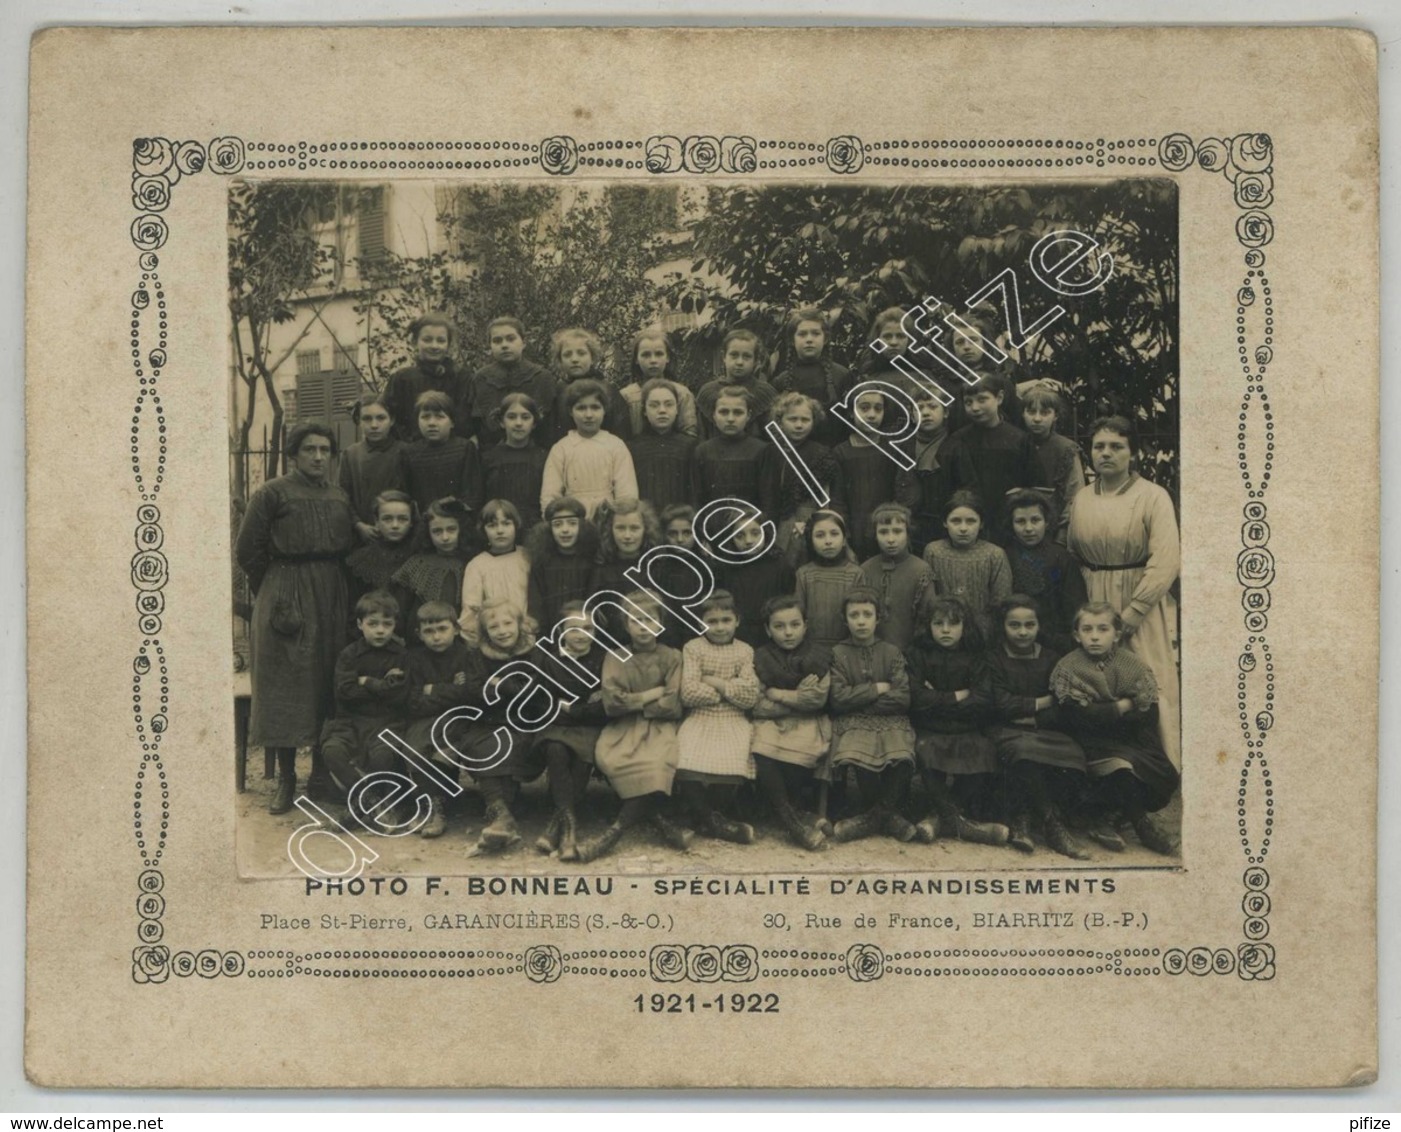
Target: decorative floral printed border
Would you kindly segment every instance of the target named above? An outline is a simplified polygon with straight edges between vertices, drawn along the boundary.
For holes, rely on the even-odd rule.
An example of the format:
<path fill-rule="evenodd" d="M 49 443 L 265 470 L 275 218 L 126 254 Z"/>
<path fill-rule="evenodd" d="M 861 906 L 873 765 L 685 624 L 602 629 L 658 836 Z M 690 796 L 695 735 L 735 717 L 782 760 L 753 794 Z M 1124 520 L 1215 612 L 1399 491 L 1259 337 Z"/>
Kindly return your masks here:
<path fill-rule="evenodd" d="M 232 135 L 201 141 L 143 137 L 133 142 L 131 237 L 140 278 L 131 296 L 131 356 L 137 384 L 130 434 L 132 471 L 138 495 L 131 574 L 140 642 L 133 661 L 132 701 L 139 757 L 134 790 L 134 834 L 142 868 L 137 879 L 138 945 L 132 953 L 132 980 L 161 984 L 171 977 L 477 978 L 524 974 L 532 983 L 551 984 L 565 975 L 647 979 L 659 983 L 749 982 L 758 977 L 846 978 L 859 983 L 890 977 L 1235 975 L 1251 982 L 1275 977 L 1275 951 L 1269 942 L 1269 874 L 1263 866 L 1275 832 L 1275 789 L 1264 748 L 1275 719 L 1274 664 L 1266 633 L 1275 571 L 1265 499 L 1274 463 L 1274 426 L 1264 377 L 1273 359 L 1274 304 L 1263 249 L 1273 241 L 1273 140 L 1263 132 L 1199 139 L 1175 132 L 1158 139 L 887 139 L 869 142 L 850 134 L 819 141 L 704 135 L 586 141 L 560 134 L 535 142 L 488 140 L 423 141 L 247 142 Z M 170 674 L 161 638 L 169 569 L 158 505 L 169 450 L 158 382 L 167 361 L 171 321 L 156 255 L 171 235 L 165 215 L 181 178 L 259 172 L 538 171 L 562 177 L 608 170 L 652 175 L 737 176 L 794 170 L 849 176 L 895 170 L 1030 169 L 1075 170 L 1136 168 L 1183 174 L 1193 169 L 1225 177 L 1238 210 L 1233 236 L 1244 250 L 1244 275 L 1235 295 L 1238 358 L 1245 382 L 1236 435 L 1244 499 L 1238 570 L 1245 634 L 1238 661 L 1237 700 L 1244 752 L 1238 788 L 1237 821 L 1244 858 L 1241 944 L 1217 947 L 1113 949 L 933 949 L 887 953 L 875 944 L 854 944 L 845 952 L 757 949 L 750 945 L 658 944 L 649 951 L 616 949 L 565 952 L 547 943 L 517 951 L 467 950 L 172 951 L 164 942 L 164 877 L 160 869 L 171 827 L 169 784 L 159 746 L 170 719 Z"/>

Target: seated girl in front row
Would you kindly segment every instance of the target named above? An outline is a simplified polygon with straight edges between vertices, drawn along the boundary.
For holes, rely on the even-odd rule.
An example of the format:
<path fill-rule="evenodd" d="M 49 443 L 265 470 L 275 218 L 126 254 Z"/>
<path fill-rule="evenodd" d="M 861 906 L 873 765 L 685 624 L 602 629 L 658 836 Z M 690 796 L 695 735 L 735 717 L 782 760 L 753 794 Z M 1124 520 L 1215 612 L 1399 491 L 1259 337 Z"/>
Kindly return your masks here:
<path fill-rule="evenodd" d="M 942 597 L 933 600 L 926 629 L 911 645 L 908 654 L 912 722 L 917 726 L 916 750 L 922 777 L 931 801 L 931 811 L 914 830 L 922 842 L 932 842 L 942 837 L 993 845 L 1006 845 L 1010 834 L 1005 824 L 970 820 L 964 813 L 981 802 L 986 810 L 998 768 L 994 745 L 982 732 L 990 707 L 990 682 L 982 635 L 973 614 L 958 598 Z"/>
<path fill-rule="evenodd" d="M 498 600 L 487 603 L 477 612 L 473 669 L 468 672 L 468 686 L 483 690 L 476 702 L 481 703 L 482 716 L 465 729 L 464 760 L 485 802 L 487 823 L 468 856 L 501 852 L 521 841 L 513 810 L 521 783 L 538 777 L 543 767 L 541 758 L 525 734 L 510 734 L 511 745 L 504 758 L 500 757 L 496 730 L 505 730 L 507 706 L 515 689 L 500 694 L 495 705 L 488 704 L 483 694 L 499 671 L 534 651 L 534 624 L 528 618 L 522 605 L 512 600 Z"/>
<path fill-rule="evenodd" d="M 986 731 L 1006 772 L 1011 816 L 1010 845 L 1026 854 L 1034 851 L 1031 828 L 1033 818 L 1039 823 L 1045 844 L 1057 853 L 1078 861 L 1090 856 L 1065 827 L 1063 815 L 1082 796 L 1085 780 L 1085 755 L 1079 744 L 1064 731 L 1064 723 L 1051 692 L 1052 673 L 1061 656 L 1046 642 L 1040 607 L 1032 596 L 1020 592 L 1003 601 L 995 613 L 1001 631 L 989 654 L 995 723 Z"/>
<path fill-rule="evenodd" d="M 1104 601 L 1084 604 L 1075 615 L 1074 633 L 1080 647 L 1062 659 L 1052 673 L 1052 688 L 1070 732 L 1084 749 L 1091 783 L 1092 824 L 1089 836 L 1104 847 L 1117 851 L 1125 847 L 1114 825 L 1118 816 L 1130 822 L 1145 848 L 1169 856 L 1179 851 L 1179 839 L 1156 823 L 1150 815 L 1168 805 L 1179 784 L 1179 775 L 1164 751 L 1158 728 L 1158 684 L 1150 668 L 1130 650 L 1119 647 L 1123 631 L 1121 615 Z"/>
<path fill-rule="evenodd" d="M 669 847 L 687 849 L 695 835 L 674 825 L 661 811 L 659 803 L 671 793 L 678 761 L 677 722 L 681 717 L 682 656 L 678 651 L 659 643 L 655 627 L 630 615 L 623 620 L 631 655 L 625 663 L 610 654 L 605 658 L 602 673 L 603 704 L 610 721 L 603 728 L 595 748 L 596 764 L 623 802 L 619 815 L 600 835 L 577 846 L 577 860 L 588 863 L 610 852 L 629 829 L 647 820 L 656 827 Z M 660 625 L 663 608 L 654 594 L 641 590 L 626 595 L 631 603 Z"/>
<path fill-rule="evenodd" d="M 751 844 L 756 839 L 752 825 L 732 820 L 725 812 L 739 787 L 754 777 L 749 712 L 759 697 L 751 646 L 735 638 L 740 621 L 732 594 L 717 589 L 696 608 L 706 627 L 705 633 L 687 642 L 683 649 L 681 701 L 688 710 L 678 733 L 679 761 L 676 775 L 677 789 L 697 834 L 742 844 Z"/>
<path fill-rule="evenodd" d="M 593 640 L 591 620 L 585 615 L 583 601 L 565 601 L 560 612 L 564 625 L 557 651 L 547 659 L 547 674 L 567 688 L 581 665 L 598 685 L 586 693 L 581 692 L 572 704 L 562 710 L 555 721 L 541 731 L 535 739 L 536 750 L 546 764 L 550 795 L 555 807 L 554 816 L 535 845 L 541 852 L 556 853 L 560 861 L 577 860 L 576 806 L 583 800 L 594 766 L 596 746 L 602 726 L 608 722 L 601 685 L 603 665 L 607 655 Z"/>
<path fill-rule="evenodd" d="M 848 627 L 849 638 L 833 648 L 831 699 L 834 734 L 832 756 L 834 771 L 849 765 L 855 768 L 864 812 L 836 823 L 832 835 L 835 841 L 850 841 L 882 833 L 904 843 L 913 839 L 916 829 L 900 812 L 913 771 L 915 739 L 907 714 L 910 703 L 910 684 L 904 658 L 897 647 L 876 637 L 876 628 L 881 615 L 878 595 L 868 587 L 855 587 L 846 594 L 842 604 Z"/>
<path fill-rule="evenodd" d="M 826 777 L 832 729 L 826 710 L 831 681 L 831 650 L 809 639 L 801 605 L 794 595 L 771 597 L 763 608 L 762 621 L 769 640 L 755 652 L 754 669 L 762 692 L 753 710 L 752 748 L 758 781 L 781 825 L 795 843 L 810 851 L 827 847 L 825 832 L 815 823 L 802 820 L 794 805 L 793 792 L 819 775 Z"/>

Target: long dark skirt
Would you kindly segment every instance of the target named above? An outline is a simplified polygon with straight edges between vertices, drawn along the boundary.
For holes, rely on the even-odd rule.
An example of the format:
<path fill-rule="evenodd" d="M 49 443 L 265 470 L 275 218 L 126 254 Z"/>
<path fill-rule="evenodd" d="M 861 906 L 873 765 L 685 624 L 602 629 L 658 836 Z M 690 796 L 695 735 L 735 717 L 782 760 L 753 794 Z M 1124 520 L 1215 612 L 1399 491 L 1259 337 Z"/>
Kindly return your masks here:
<path fill-rule="evenodd" d="M 1085 754 L 1079 743 L 1063 732 L 1010 725 L 989 728 L 987 734 L 996 749 L 999 760 L 1004 764 L 1026 761 L 1063 769 L 1084 772 L 1086 768 Z"/>
<path fill-rule="evenodd" d="M 968 775 L 995 773 L 998 769 L 996 753 L 992 741 L 977 731 L 950 734 L 922 731 L 917 733 L 916 752 L 919 765 L 922 770 L 943 774 Z"/>
<path fill-rule="evenodd" d="M 335 660 L 347 642 L 347 584 L 340 562 L 328 560 L 291 562 L 273 561 L 255 598 L 250 629 L 252 697 L 249 742 L 253 746 L 296 747 L 317 743 L 323 722 L 334 713 L 333 687 Z"/>
<path fill-rule="evenodd" d="M 1082 736 L 1081 740 L 1086 755 L 1088 776 L 1092 780 L 1127 769 L 1141 785 L 1145 809 L 1151 812 L 1165 807 L 1179 787 L 1180 775 L 1167 756 L 1153 730 L 1150 741 L 1133 743 L 1120 739 L 1097 742 L 1095 737 Z"/>

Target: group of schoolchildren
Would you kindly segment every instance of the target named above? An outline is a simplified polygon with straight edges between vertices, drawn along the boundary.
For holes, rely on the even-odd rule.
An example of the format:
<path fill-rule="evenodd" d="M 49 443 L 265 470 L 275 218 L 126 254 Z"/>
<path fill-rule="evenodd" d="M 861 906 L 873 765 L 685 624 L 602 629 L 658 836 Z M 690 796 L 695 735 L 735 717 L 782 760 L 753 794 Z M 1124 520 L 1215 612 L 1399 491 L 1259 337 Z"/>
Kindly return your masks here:
<path fill-rule="evenodd" d="M 899 308 L 878 315 L 871 334 L 888 346 L 864 372 L 850 372 L 828 358 L 826 321 L 816 309 L 796 310 L 784 335 L 782 372 L 763 378 L 764 347 L 750 330 L 731 331 L 722 344 L 723 375 L 692 390 L 674 378 L 666 335 L 646 330 L 633 341 L 629 384 L 605 377 L 600 339 L 584 328 L 554 334 L 551 371 L 526 360 L 524 327 L 511 317 L 490 324 L 492 363 L 466 380 L 453 370 L 454 327 L 436 314 L 413 324 L 416 363 L 359 402 L 360 441 L 341 454 L 340 483 L 350 499 L 361 543 L 347 558 L 358 637 L 335 666 L 336 713 L 323 730 L 320 756 L 342 790 L 375 771 L 410 773 L 430 802 L 419 836 L 440 837 L 447 829 L 445 781 L 466 765 L 487 811 L 472 853 L 502 852 L 522 839 L 515 819 L 520 785 L 546 774 L 553 815 L 535 844 L 564 861 L 595 861 L 640 825 L 682 850 L 698 835 L 751 844 L 749 783 L 791 840 L 808 850 L 879 835 L 903 842 L 953 838 L 1034 852 L 1036 835 L 1057 854 L 1087 860 L 1081 835 L 1117 851 L 1129 826 L 1151 851 L 1174 854 L 1178 840 L 1152 817 L 1175 793 L 1178 778 L 1159 738 L 1154 673 L 1120 643 L 1121 616 L 1105 603 L 1088 603 L 1078 564 L 1057 538 L 1058 523 L 1084 476 L 1077 445 L 1055 431 L 1065 406 L 1050 382 L 1015 388 L 1001 375 L 985 374 L 949 407 L 909 383 L 889 362 L 908 345 Z M 753 501 L 763 513 L 734 532 L 712 565 L 719 585 L 696 610 L 706 630 L 697 636 L 624 576 L 651 547 L 667 543 L 709 556 L 692 523 L 698 508 L 720 497 Z M 496 674 L 520 659 L 543 665 L 578 697 L 540 732 L 515 736 L 507 758 L 497 757 L 509 695 L 483 696 Z M 874 430 L 887 432 L 912 402 L 919 411 L 908 470 L 826 410 L 870 378 L 910 390 L 908 400 L 864 390 L 850 408 Z M 622 803 L 603 829 L 585 837 L 579 806 L 593 778 L 604 778 Z M 772 420 L 827 495 L 820 501 L 763 427 Z M 584 600 L 603 589 L 627 594 L 631 607 L 586 617 Z M 412 768 L 378 734 L 397 729 L 423 760 Z M 601 634 L 631 650 L 625 663 L 598 641 Z M 481 716 L 444 725 L 453 708 L 471 707 Z M 549 651 L 536 648 L 536 633 L 560 626 Z M 407 820 L 386 802 L 380 822 Z M 766 552 L 732 565 L 767 540 Z M 1003 419 L 1017 411 L 1026 431 Z"/>

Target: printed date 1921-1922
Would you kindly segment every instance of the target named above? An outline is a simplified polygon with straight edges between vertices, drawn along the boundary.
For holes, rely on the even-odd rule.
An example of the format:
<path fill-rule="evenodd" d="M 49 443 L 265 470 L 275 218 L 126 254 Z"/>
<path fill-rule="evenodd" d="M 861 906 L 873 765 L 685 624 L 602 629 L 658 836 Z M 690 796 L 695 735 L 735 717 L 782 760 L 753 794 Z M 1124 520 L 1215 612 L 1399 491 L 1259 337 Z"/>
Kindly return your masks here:
<path fill-rule="evenodd" d="M 740 1014 L 774 1014 L 780 1012 L 780 996 L 776 993 L 745 993 L 735 992 L 707 998 L 691 994 L 667 993 L 639 994 L 632 1001 L 637 1013 L 672 1014 L 693 1014 L 706 1012 Z"/>

